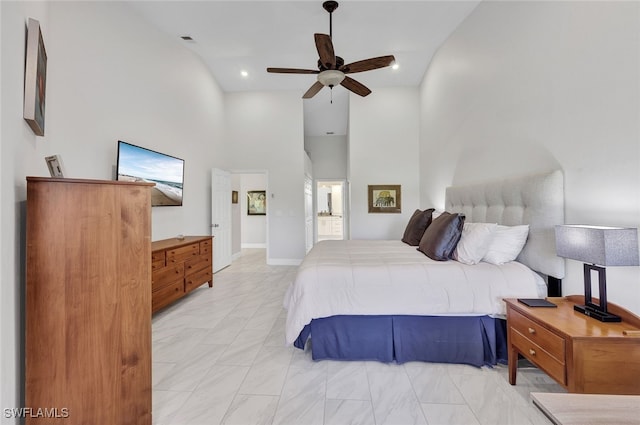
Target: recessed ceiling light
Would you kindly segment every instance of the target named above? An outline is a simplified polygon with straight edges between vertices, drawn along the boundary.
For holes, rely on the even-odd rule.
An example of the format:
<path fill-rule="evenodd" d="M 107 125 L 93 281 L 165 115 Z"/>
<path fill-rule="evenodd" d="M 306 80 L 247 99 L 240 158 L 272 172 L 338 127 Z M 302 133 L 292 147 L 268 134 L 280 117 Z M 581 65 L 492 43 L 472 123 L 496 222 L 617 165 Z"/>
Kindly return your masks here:
<path fill-rule="evenodd" d="M 240 73 L 242 77 L 248 77 L 249 74 L 248 73 L 246 70 L 242 70 Z"/>
<path fill-rule="evenodd" d="M 392 66 L 392 69 L 395 70 L 399 69 L 399 65 L 398 63 L 394 63 Z"/>

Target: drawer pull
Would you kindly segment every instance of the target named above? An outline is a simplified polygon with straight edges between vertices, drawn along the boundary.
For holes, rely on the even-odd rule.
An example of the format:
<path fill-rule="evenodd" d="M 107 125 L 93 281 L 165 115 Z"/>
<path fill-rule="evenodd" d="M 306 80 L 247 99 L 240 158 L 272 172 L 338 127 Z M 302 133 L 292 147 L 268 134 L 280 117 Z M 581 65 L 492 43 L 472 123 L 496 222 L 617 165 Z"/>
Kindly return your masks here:
<path fill-rule="evenodd" d="M 536 332 L 536 330 L 530 327 L 528 329 L 529 334 L 535 334 Z"/>
<path fill-rule="evenodd" d="M 535 350 L 531 349 L 529 349 L 529 353 L 531 356 L 535 356 L 536 354 Z"/>

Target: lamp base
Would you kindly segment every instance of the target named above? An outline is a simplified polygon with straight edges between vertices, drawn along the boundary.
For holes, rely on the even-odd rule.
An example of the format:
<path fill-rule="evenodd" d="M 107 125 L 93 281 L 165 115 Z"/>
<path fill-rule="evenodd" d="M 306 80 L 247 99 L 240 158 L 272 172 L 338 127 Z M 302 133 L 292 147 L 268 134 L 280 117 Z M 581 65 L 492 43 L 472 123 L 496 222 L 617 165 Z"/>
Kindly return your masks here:
<path fill-rule="evenodd" d="M 586 305 L 574 305 L 574 310 L 582 313 L 588 316 L 603 322 L 622 322 L 621 317 L 611 313 L 601 311 L 590 306 Z"/>

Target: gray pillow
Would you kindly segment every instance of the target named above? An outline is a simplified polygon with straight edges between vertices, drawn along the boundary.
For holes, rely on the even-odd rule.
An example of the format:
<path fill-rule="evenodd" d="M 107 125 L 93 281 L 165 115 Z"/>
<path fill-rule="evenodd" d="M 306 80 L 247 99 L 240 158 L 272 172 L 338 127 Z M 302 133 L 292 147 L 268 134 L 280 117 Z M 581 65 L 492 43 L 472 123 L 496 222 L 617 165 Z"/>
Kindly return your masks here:
<path fill-rule="evenodd" d="M 411 246 L 418 246 L 425 231 L 431 222 L 434 209 L 430 208 L 423 211 L 416 209 L 409 221 L 406 228 L 402 239 L 401 240 Z"/>
<path fill-rule="evenodd" d="M 461 236 L 465 218 L 464 214 L 443 212 L 442 214 L 432 221 L 425 231 L 417 249 L 433 260 L 444 261 L 450 259 L 459 241 Z"/>

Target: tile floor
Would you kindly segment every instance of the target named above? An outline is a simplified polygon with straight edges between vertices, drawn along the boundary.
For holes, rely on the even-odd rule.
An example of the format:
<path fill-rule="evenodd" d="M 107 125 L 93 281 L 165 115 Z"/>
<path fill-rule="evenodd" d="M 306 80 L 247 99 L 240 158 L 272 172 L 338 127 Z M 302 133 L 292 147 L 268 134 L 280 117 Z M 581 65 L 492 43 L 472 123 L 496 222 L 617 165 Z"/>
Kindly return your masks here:
<path fill-rule="evenodd" d="M 154 316 L 152 328 L 153 348 L 153 425 L 160 425 L 259 425 L 341 425 L 470 424 L 494 425 L 505 424 L 526 425 L 551 423 L 532 405 L 528 395 L 532 391 L 565 392 L 560 386 L 534 367 L 519 370 L 517 387 L 508 384 L 506 366 L 480 369 L 463 365 L 408 363 L 403 365 L 362 362 L 312 361 L 310 353 L 284 346 L 284 321 L 287 313 L 282 307 L 283 293 L 295 275 L 296 267 L 266 265 L 264 249 L 247 249 L 231 266 L 214 275 L 214 288 L 203 287 Z"/>

